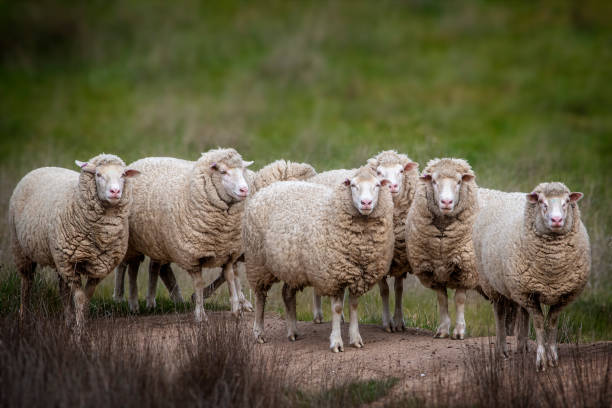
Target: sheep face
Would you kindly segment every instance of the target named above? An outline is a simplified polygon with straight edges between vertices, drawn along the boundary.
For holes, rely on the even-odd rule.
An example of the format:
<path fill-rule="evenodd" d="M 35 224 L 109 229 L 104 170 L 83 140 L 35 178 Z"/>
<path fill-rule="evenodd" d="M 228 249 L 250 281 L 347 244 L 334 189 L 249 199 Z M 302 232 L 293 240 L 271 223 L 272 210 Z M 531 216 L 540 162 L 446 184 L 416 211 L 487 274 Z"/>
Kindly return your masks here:
<path fill-rule="evenodd" d="M 344 182 L 345 185 L 350 187 L 354 207 L 363 215 L 368 215 L 373 212 L 378 202 L 378 199 L 381 186 L 386 186 L 389 181 L 385 179 L 381 181 L 368 172 L 360 172 L 352 178 L 347 178 Z"/>
<path fill-rule="evenodd" d="M 84 171 L 93 174 L 95 178 L 97 194 L 100 201 L 112 205 L 118 204 L 123 195 L 125 180 L 127 178 L 136 176 L 140 174 L 139 170 L 127 169 L 123 166 L 116 164 L 109 164 L 96 166 L 87 162 L 81 162 L 77 160 L 75 163 Z"/>
<path fill-rule="evenodd" d="M 418 167 L 418 163 L 411 162 L 403 166 L 401 164 L 387 165 L 381 165 L 377 166 L 376 170 L 377 176 L 379 180 L 388 180 L 388 186 L 393 196 L 400 194 L 403 185 L 404 177 L 404 173 Z"/>
<path fill-rule="evenodd" d="M 243 161 L 241 167 L 230 167 L 223 163 L 213 163 L 210 168 L 215 172 L 217 172 L 221 180 L 221 183 L 224 189 L 229 196 L 238 201 L 244 200 L 248 196 L 249 188 L 245 176 L 247 167 L 254 162 L 247 162 Z"/>
<path fill-rule="evenodd" d="M 580 200 L 584 195 L 579 192 L 571 192 L 553 191 L 549 192 L 541 191 L 534 191 L 531 193 L 527 194 L 527 199 L 530 204 L 538 206 L 536 225 L 540 230 L 544 229 L 547 232 L 551 232 L 557 234 L 567 230 L 566 224 L 572 220 L 567 219 L 572 216 L 569 213 L 570 205 Z"/>
<path fill-rule="evenodd" d="M 440 212 L 444 215 L 451 215 L 456 207 L 461 198 L 461 188 L 463 183 L 473 180 L 474 174 L 449 171 L 441 172 L 435 171 L 431 173 L 424 173 L 420 178 L 431 185 L 433 192 L 434 200 Z"/>

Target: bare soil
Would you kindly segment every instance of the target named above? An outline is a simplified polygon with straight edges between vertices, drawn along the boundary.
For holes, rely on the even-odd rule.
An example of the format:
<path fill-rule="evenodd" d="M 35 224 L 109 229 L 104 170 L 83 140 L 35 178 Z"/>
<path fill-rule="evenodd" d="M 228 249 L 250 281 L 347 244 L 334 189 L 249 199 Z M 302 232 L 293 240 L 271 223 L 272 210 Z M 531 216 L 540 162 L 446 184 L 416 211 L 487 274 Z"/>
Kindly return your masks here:
<path fill-rule="evenodd" d="M 434 376 L 442 370 L 446 373 L 444 377 L 447 384 L 458 383 L 465 374 L 466 367 L 464 363 L 470 354 L 494 347 L 494 337 L 476 337 L 463 340 L 434 339 L 431 331 L 412 327 L 401 333 L 386 333 L 380 326 L 369 324 L 360 324 L 360 332 L 365 344 L 365 348 L 357 349 L 348 345 L 348 322 L 342 325 L 345 352 L 333 354 L 329 349 L 330 322 L 315 324 L 311 322 L 298 322 L 299 339 L 291 343 L 286 336 L 285 321 L 279 315 L 267 314 L 265 324 L 267 342 L 254 348 L 270 356 L 283 356 L 274 360 L 286 365 L 287 374 L 293 383 L 303 389 L 319 389 L 322 380 L 328 382 L 330 378 L 367 380 L 394 377 L 400 379 L 390 394 L 400 395 L 409 390 L 423 390 L 431 388 Z M 134 335 L 142 336 L 143 344 L 154 344 L 162 350 L 170 350 L 179 346 L 179 328 L 196 324 L 190 314 L 139 316 L 114 319 L 110 325 L 128 325 Z M 238 323 L 245 336 L 252 337 L 253 313 L 246 313 Z M 588 345 L 589 350 L 612 352 L 612 342 L 599 342 Z M 235 320 L 229 312 L 207 312 L 209 321 L 224 319 Z M 560 344 L 560 358 L 562 363 L 564 351 L 569 345 Z M 508 341 L 511 350 L 515 349 L 514 338 L 509 336 Z M 531 348 L 533 353 L 536 345 L 532 343 Z"/>

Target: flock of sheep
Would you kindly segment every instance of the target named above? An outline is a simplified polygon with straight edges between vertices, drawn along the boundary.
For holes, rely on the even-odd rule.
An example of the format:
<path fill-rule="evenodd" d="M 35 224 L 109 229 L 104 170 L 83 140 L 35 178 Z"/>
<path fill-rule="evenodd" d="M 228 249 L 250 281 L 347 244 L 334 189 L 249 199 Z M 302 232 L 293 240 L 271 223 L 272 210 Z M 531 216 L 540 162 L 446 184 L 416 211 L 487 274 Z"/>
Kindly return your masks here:
<path fill-rule="evenodd" d="M 160 275 L 174 302 L 183 300 L 170 264 L 175 262 L 193 278 L 196 321 L 206 320 L 202 301 L 224 282 L 228 284 L 232 314 L 254 309 L 243 293 L 234 268 L 238 261 L 245 262 L 247 279 L 255 295 L 254 334 L 258 342 L 264 342 L 264 310 L 267 292 L 275 282 L 283 282 L 282 294 L 286 309 L 288 339 L 295 340 L 298 335 L 296 321 L 296 292 L 308 286 L 314 287 L 313 313 L 316 324 L 322 321 L 321 296 L 331 296 L 332 328 L 329 347 L 334 353 L 344 349 L 340 328 L 344 306 L 344 292 L 348 290 L 349 344 L 360 349 L 364 343 L 358 330 L 358 298 L 378 283 L 383 302 L 382 327 L 389 332 L 404 330 L 402 305 L 403 280 L 408 272 L 417 276 L 422 284 L 437 293 L 440 322 L 434 337 L 464 339 L 466 332 L 464 309 L 467 289 L 476 289 L 494 304 L 498 354 L 507 356 L 506 335 L 517 331 L 519 350 L 526 351 L 530 316 L 534 323 L 537 341 L 536 369 L 557 365 L 556 328 L 560 311 L 580 294 L 587 281 L 591 261 L 588 235 L 581 221 L 577 202 L 582 196 L 560 183 L 541 183 L 530 193 L 509 193 L 477 187 L 472 167 L 464 160 L 448 158 L 431 160 L 419 175 L 417 163 L 394 151 L 381 152 L 359 168 L 318 173 L 309 165 L 278 160 L 254 173 L 234 148 L 209 150 L 194 162 L 170 158 L 145 158 L 126 166 L 119 157 L 103 153 L 86 162 L 76 162 L 81 172 L 51 167 L 36 169 L 25 176 L 17 185 L 10 200 L 9 217 L 15 263 L 22 278 L 20 320 L 28 317 L 31 288 L 36 265 L 56 268 L 66 320 L 79 333 L 83 328 L 88 303 L 98 283 L 116 268 L 114 299 L 123 299 L 125 270 L 129 276 L 129 305 L 133 312 L 138 310 L 137 272 L 144 256 L 150 257 L 147 307 L 155 306 L 155 290 Z M 455 289 L 456 320 L 452 334 L 446 289 Z M 222 267 L 221 275 L 206 288 L 202 275 L 202 268 Z M 388 276 L 395 279 L 395 312 L 390 316 Z M 546 317 L 542 305 L 551 306 Z"/>

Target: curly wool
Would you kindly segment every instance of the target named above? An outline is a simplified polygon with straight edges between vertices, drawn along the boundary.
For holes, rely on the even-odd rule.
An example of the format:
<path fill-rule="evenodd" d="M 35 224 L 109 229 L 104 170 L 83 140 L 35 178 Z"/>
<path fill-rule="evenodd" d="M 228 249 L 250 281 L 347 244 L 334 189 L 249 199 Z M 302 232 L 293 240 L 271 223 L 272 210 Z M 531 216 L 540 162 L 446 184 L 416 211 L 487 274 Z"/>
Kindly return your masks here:
<path fill-rule="evenodd" d="M 18 183 L 10 200 L 9 209 L 9 220 L 10 228 L 13 232 L 12 245 L 16 266 L 20 269 L 33 262 L 41 266 L 52 266 L 68 282 L 80 282 L 80 274 L 95 278 L 104 278 L 113 270 L 125 255 L 128 239 L 128 217 L 131 201 L 131 179 L 126 179 L 122 197 L 116 205 L 110 206 L 98 198 L 94 174 L 84 171 L 80 173 L 67 169 L 52 167 L 45 167 L 30 172 Z M 117 156 L 102 153 L 87 162 L 96 166 L 115 164 L 125 167 L 125 163 Z"/>
<path fill-rule="evenodd" d="M 438 206 L 435 202 L 433 189 L 430 183 L 419 179 L 414 199 L 406 219 L 406 244 L 407 256 L 413 272 L 419 279 L 423 285 L 429 288 L 446 287 L 453 289 L 472 289 L 478 285 L 478 274 L 472 240 L 472 227 L 478 213 L 477 186 L 474 179 L 463 183 L 460 190 L 460 198 L 452 214 L 447 216 L 441 213 Z M 463 159 L 434 159 L 429 161 L 423 173 L 428 174 L 436 173 L 453 177 L 458 173 L 474 175 L 470 165 Z"/>
<path fill-rule="evenodd" d="M 146 255 L 155 261 L 162 263 L 174 262 L 190 273 L 199 273 L 202 267 L 218 267 L 236 259 L 241 254 L 240 229 L 244 201 L 237 202 L 223 189 L 220 173 L 210 168 L 214 164 L 224 164 L 230 168 L 243 167 L 242 157 L 233 149 L 216 149 L 205 153 L 195 162 L 171 158 L 145 158 L 130 164 L 131 168 L 141 171 L 142 175 L 134 181 L 134 204 L 129 219 L 130 228 L 129 247 L 126 260 L 137 256 Z"/>
<path fill-rule="evenodd" d="M 250 171 L 247 172 L 250 184 L 254 187 L 254 191 L 251 190 L 250 197 L 256 192 L 269 185 L 277 181 L 305 180 L 315 176 L 317 174 L 313 167 L 305 163 L 297 163 L 288 161 L 282 160 L 277 160 L 267 165 L 256 172 Z"/>
<path fill-rule="evenodd" d="M 260 191 L 247 203 L 243 231 L 247 275 L 250 285 L 257 290 L 269 288 L 274 282 L 281 281 L 296 289 L 301 289 L 306 286 L 313 286 L 319 295 L 341 295 L 346 287 L 353 295 L 360 295 L 366 292 L 387 273 L 392 256 L 393 246 L 392 201 L 390 192 L 386 189 L 381 189 L 376 209 L 368 216 L 362 216 L 353 206 L 350 188 L 341 183 L 333 188 L 308 182 L 290 181 L 275 183 Z M 363 167 L 362 171 L 372 171 Z"/>
<path fill-rule="evenodd" d="M 481 207 L 480 214 L 474 226 L 474 241 L 480 274 L 480 286 L 487 296 L 494 300 L 498 299 L 500 295 L 513 300 L 523 306 L 529 304 L 533 295 L 537 294 L 539 302 L 549 305 L 567 304 L 580 294 L 586 284 L 590 270 L 591 260 L 589 238 L 581 219 L 577 203 L 570 204 L 564 229 L 560 234 L 550 234 L 538 227 L 538 205 L 529 203 L 524 193 L 506 193 L 501 191 L 481 189 L 479 196 Z M 547 196 L 557 196 L 571 192 L 563 183 L 541 183 L 533 191 L 543 193 Z"/>

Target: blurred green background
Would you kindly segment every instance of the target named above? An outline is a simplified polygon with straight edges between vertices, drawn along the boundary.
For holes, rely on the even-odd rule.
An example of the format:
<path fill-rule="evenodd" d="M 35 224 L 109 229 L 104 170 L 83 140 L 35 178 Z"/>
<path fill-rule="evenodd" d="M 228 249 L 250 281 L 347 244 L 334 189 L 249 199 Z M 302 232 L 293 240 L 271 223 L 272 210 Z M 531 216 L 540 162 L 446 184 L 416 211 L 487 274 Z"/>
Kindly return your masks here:
<path fill-rule="evenodd" d="M 479 185 L 503 190 L 528 191 L 543 180 L 559 180 L 586 194 L 580 205 L 592 240 L 593 274 L 584 297 L 569 310 L 579 321 L 589 316 L 608 328 L 597 336 L 611 338 L 612 192 L 609 167 L 612 157 L 612 2 L 602 0 L 518 1 L 180 1 L 0 1 L 0 256 L 6 287 L 11 287 L 8 276 L 13 272 L 6 225 L 6 208 L 13 186 L 28 170 L 47 165 L 74 168 L 74 159 L 85 160 L 103 151 L 120 155 L 127 163 L 146 156 L 173 156 L 195 160 L 201 152 L 217 146 L 233 146 L 258 168 L 278 158 L 309 162 L 319 170 L 357 166 L 382 149 L 397 149 L 424 165 L 430 158 L 444 156 L 464 157 L 472 163 Z M 405 307 L 425 307 L 433 320 L 422 325 L 435 325 L 435 297 L 415 284 Z M 493 327 L 491 309 L 475 298 L 484 325 L 481 334 Z M 365 318 L 379 316 L 377 291 L 372 291 L 366 302 Z M 112 277 L 106 280 L 97 297 L 109 297 Z M 304 297 L 301 316 L 309 319 L 309 299 Z"/>

